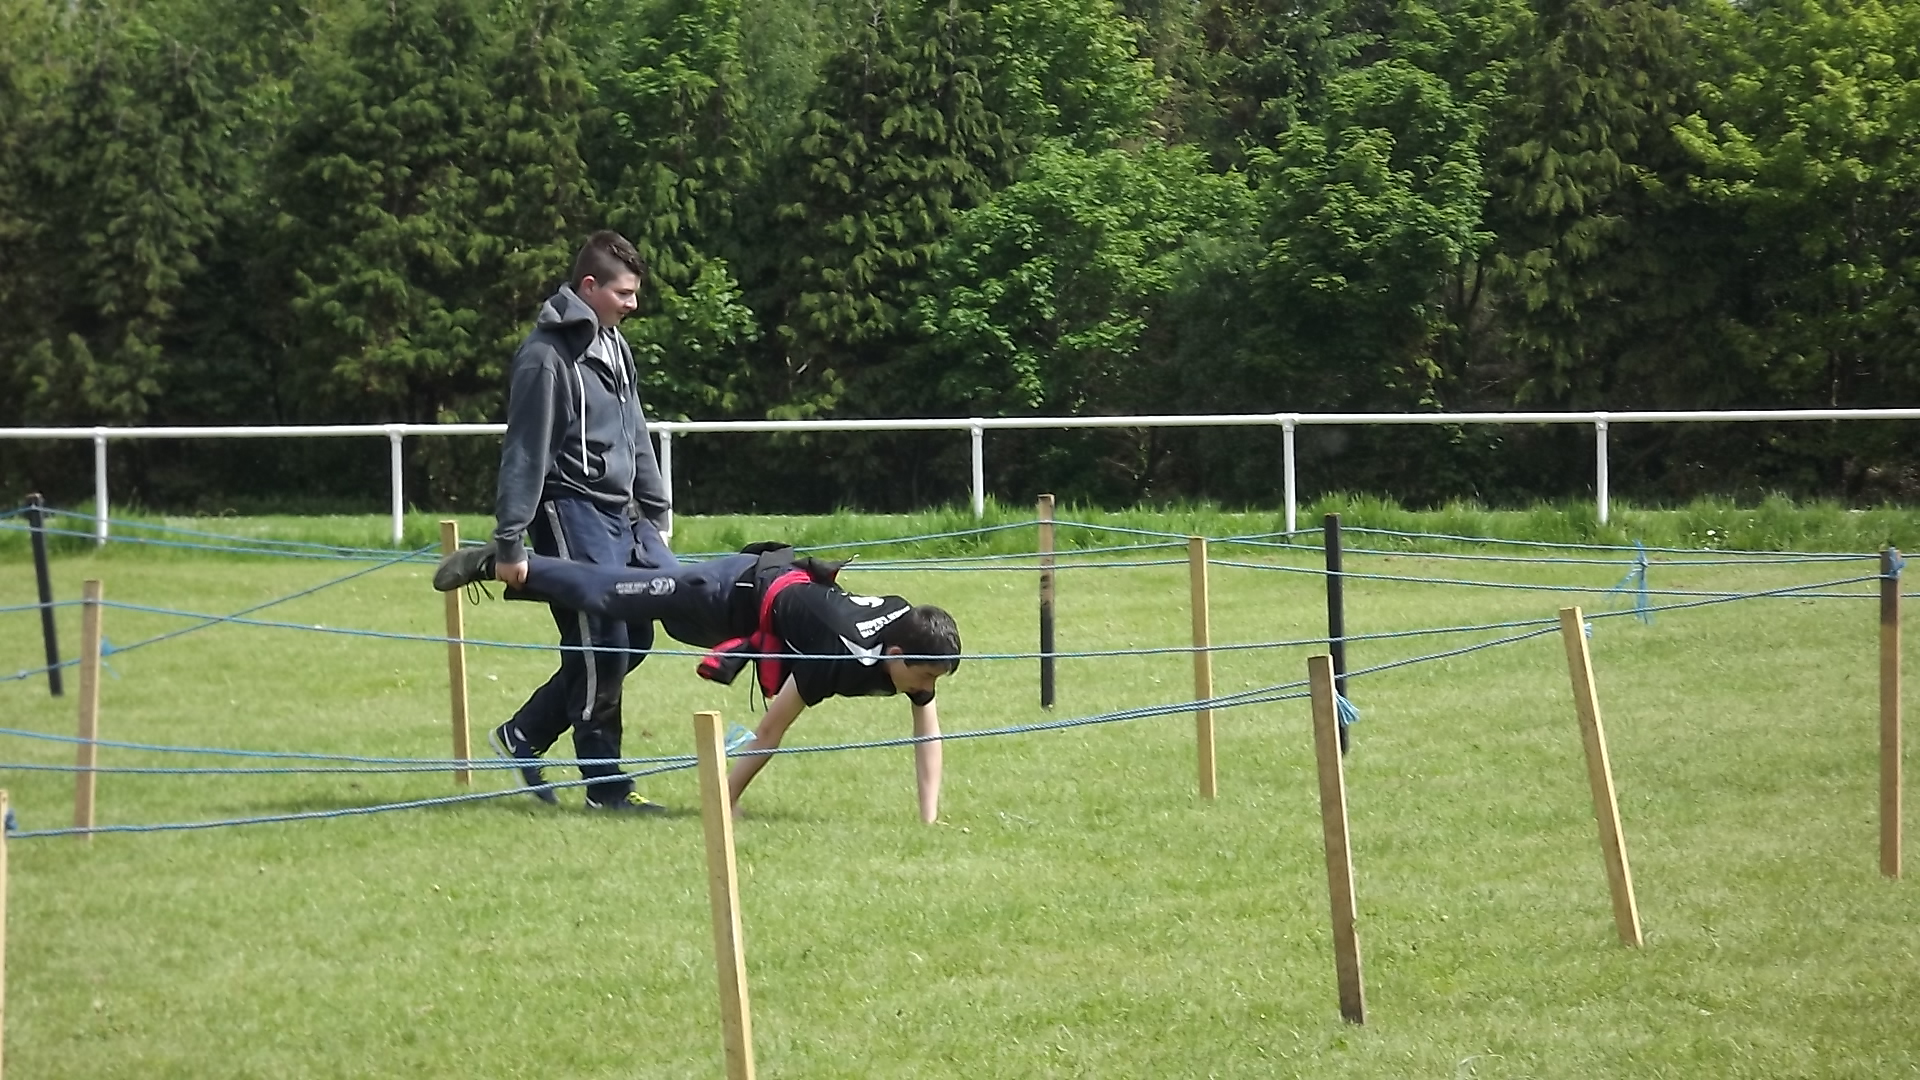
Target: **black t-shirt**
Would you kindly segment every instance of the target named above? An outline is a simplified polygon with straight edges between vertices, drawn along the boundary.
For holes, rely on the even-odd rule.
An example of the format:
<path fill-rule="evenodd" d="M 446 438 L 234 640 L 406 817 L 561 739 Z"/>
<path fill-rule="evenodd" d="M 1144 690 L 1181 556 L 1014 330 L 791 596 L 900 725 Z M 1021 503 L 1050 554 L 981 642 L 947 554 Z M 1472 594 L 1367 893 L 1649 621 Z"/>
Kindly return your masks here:
<path fill-rule="evenodd" d="M 851 594 L 837 586 L 803 582 L 783 589 L 775 598 L 771 612 L 773 631 L 798 658 L 786 661 L 806 705 L 813 706 L 831 696 L 887 696 L 898 693 L 885 669 L 885 628 L 912 609 L 912 605 L 899 596 L 868 596 Z M 923 706 L 933 701 L 934 693 L 908 695 L 913 704 Z"/>

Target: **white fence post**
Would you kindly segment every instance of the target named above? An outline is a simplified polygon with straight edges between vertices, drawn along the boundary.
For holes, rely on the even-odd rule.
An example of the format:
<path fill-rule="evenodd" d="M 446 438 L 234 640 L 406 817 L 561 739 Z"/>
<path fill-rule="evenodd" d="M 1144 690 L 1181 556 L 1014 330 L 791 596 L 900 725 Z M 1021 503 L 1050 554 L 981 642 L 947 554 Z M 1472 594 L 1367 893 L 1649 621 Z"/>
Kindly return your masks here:
<path fill-rule="evenodd" d="M 103 427 L 96 427 L 93 432 L 95 455 L 96 520 L 95 531 L 97 544 L 104 546 L 109 537 L 108 513 L 107 429 Z"/>
<path fill-rule="evenodd" d="M 402 542 L 404 520 L 403 459 L 402 445 L 404 426 L 390 423 L 387 427 L 387 434 L 390 441 L 392 542 L 397 546 Z"/>
<path fill-rule="evenodd" d="M 976 520 L 984 518 L 984 464 L 983 443 L 984 429 L 977 417 L 970 428 L 971 442 L 971 486 L 973 511 Z"/>
<path fill-rule="evenodd" d="M 1297 494 L 1295 438 L 1297 416 L 1282 417 L 1283 441 L 1283 461 L 1285 504 L 1285 530 L 1290 534 L 1296 530 Z"/>
<path fill-rule="evenodd" d="M 1608 523 L 1610 510 L 1608 436 L 1609 421 L 1606 413 L 1598 413 L 1595 420 L 1596 460 L 1596 499 L 1599 524 Z"/>

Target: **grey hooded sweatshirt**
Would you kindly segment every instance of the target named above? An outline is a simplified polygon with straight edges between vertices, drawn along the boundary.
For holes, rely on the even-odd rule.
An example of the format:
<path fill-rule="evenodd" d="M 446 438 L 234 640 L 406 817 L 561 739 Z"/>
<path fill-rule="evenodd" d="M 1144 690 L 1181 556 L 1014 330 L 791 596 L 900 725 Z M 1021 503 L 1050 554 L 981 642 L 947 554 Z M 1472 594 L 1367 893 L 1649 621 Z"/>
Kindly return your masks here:
<path fill-rule="evenodd" d="M 567 496 L 589 499 L 612 512 L 636 503 L 640 514 L 657 526 L 664 525 L 670 505 L 651 443 L 636 386 L 636 372 L 630 347 L 617 329 L 601 328 L 591 307 L 565 284 L 539 309 L 533 329 L 516 352 L 510 374 L 506 433 L 497 480 L 495 550 L 500 561 L 514 563 L 526 560 L 525 533 L 544 497 Z"/>

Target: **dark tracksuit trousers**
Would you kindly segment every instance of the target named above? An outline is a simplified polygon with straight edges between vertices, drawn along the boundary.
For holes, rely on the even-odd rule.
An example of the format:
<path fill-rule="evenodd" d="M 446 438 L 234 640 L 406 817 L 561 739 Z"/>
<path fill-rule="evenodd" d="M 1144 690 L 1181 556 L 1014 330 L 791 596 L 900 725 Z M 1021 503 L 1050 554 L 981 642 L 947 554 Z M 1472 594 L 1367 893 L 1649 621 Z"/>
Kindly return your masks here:
<path fill-rule="evenodd" d="M 658 620 L 672 639 L 704 649 L 753 631 L 757 618 L 750 595 L 740 602 L 741 581 L 757 565 L 758 555 L 736 554 L 696 563 L 675 564 L 666 568 L 629 567 L 617 568 L 538 556 L 530 556 L 528 578 L 515 597 L 546 601 L 557 610 L 570 610 L 636 628 Z"/>
<path fill-rule="evenodd" d="M 616 759 L 622 755 L 622 680 L 646 657 L 643 651 L 652 647 L 654 630 L 650 619 L 631 620 L 553 603 L 550 608 L 563 646 L 559 669 L 526 700 L 510 721 L 536 752 L 544 753 L 571 727 L 576 759 Z M 637 567 L 669 569 L 679 564 L 651 522 L 630 520 L 624 510 L 610 511 L 585 498 L 544 497 L 527 531 L 534 557 L 547 556 L 564 564 L 624 571 Z M 623 800 L 633 784 L 616 765 L 598 764 L 580 766 L 583 779 L 608 778 L 588 785 L 588 795 L 601 805 Z"/>

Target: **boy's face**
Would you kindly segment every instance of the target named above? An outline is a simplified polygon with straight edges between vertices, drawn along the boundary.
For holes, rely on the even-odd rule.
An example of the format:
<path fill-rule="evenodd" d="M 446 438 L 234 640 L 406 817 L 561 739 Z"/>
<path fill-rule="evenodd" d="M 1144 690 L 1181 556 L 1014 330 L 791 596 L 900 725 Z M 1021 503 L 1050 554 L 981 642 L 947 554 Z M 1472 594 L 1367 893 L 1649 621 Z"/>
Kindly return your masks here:
<path fill-rule="evenodd" d="M 583 278 L 576 292 L 594 311 L 602 328 L 615 327 L 629 314 L 637 308 L 637 293 L 640 285 L 639 276 L 631 271 L 623 271 L 603 282 L 590 275 Z"/>
<path fill-rule="evenodd" d="M 895 647 L 889 650 L 891 654 L 884 663 L 896 691 L 902 694 L 923 694 L 932 692 L 938 679 L 947 673 L 946 665 L 912 662 L 900 659 L 901 649 Z"/>

